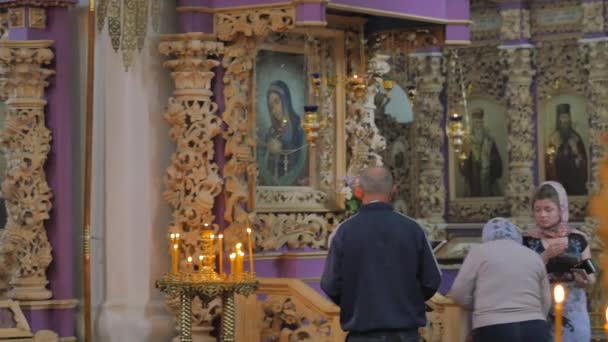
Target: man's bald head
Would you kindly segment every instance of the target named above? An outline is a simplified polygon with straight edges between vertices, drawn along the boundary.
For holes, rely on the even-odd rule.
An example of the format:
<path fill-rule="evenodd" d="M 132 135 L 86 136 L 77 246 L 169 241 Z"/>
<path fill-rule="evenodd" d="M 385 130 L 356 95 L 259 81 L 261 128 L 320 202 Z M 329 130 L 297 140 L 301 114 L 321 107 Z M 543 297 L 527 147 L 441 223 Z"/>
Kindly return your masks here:
<path fill-rule="evenodd" d="M 366 196 L 383 196 L 387 199 L 389 198 L 393 189 L 393 178 L 389 170 L 383 167 L 368 167 L 362 171 L 359 177 L 359 185 Z"/>

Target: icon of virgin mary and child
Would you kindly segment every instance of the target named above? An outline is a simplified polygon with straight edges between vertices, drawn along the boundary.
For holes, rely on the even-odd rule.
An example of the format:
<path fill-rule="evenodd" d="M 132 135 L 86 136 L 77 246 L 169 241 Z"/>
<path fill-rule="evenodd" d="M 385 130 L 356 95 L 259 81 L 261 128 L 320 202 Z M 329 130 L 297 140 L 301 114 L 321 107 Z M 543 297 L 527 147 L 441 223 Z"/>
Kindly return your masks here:
<path fill-rule="evenodd" d="M 301 126 L 301 118 L 295 111 L 292 104 L 292 100 L 289 88 L 284 81 L 276 80 L 271 83 L 266 95 L 270 127 L 258 137 L 257 150 L 257 160 L 259 171 L 259 184 L 265 186 L 301 186 L 306 185 L 308 177 L 307 148 L 304 131 Z M 257 115 L 265 115 L 263 112 Z"/>

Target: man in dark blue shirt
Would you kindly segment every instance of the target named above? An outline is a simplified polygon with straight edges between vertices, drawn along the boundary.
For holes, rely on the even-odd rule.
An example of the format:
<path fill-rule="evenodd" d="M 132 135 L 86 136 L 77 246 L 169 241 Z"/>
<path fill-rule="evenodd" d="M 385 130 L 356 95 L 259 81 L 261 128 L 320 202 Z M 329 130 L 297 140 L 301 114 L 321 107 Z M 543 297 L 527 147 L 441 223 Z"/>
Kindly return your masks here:
<path fill-rule="evenodd" d="M 345 221 L 336 229 L 335 234 L 330 240 L 329 250 L 321 282 L 322 289 L 341 309 L 340 317 L 342 329 L 349 332 L 347 342 L 359 342 L 380 339 L 384 341 L 419 341 L 418 328 L 426 325 L 425 301 L 431 298 L 439 287 L 442 276 L 424 231 L 416 221 L 395 211 L 389 203 L 391 195 L 394 189 L 392 177 L 389 171 L 381 167 L 371 167 L 364 170 L 359 177 L 359 185 L 363 193 L 363 204 L 358 213 Z"/>

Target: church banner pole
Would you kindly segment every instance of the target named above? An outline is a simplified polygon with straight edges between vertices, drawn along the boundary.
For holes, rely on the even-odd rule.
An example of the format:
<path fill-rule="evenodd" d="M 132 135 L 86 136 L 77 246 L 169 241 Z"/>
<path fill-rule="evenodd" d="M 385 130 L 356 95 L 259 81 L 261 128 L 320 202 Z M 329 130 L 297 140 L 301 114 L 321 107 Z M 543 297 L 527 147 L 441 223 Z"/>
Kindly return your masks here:
<path fill-rule="evenodd" d="M 91 301 L 91 265 L 90 261 L 91 251 L 91 209 L 92 165 L 92 148 L 94 97 L 94 76 L 95 48 L 95 5 L 94 0 L 89 0 L 87 43 L 87 75 L 86 98 L 85 167 L 84 202 L 83 248 L 83 270 L 84 316 L 84 342 L 92 342 Z"/>

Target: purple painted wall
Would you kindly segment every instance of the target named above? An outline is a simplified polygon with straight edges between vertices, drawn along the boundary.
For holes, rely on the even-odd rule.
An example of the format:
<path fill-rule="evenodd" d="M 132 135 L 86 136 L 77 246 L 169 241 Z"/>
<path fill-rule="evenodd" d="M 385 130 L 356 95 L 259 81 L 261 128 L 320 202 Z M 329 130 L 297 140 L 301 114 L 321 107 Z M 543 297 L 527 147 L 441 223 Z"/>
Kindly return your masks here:
<path fill-rule="evenodd" d="M 51 149 L 45 167 L 48 182 L 53 192 L 51 217 L 45 224 L 49 240 L 53 248 L 53 260 L 47 271 L 50 289 L 53 293 L 53 299 L 74 299 L 74 276 L 73 272 L 74 262 L 72 203 L 73 180 L 72 173 L 73 162 L 72 155 L 72 119 L 73 112 L 70 100 L 70 90 L 72 75 L 71 48 L 69 25 L 69 10 L 64 7 L 47 8 L 47 28 L 43 30 L 27 28 L 13 29 L 9 31 L 9 38 L 15 40 L 54 40 L 52 47 L 55 54 L 54 62 L 48 67 L 56 71 L 56 75 L 49 79 L 49 86 L 46 91 L 48 103 L 46 109 L 46 124 L 52 133 Z M 29 312 L 29 322 L 33 330 L 50 329 L 60 333 L 60 337 L 74 336 L 75 332 L 74 309 L 64 310 L 37 310 Z"/>
<path fill-rule="evenodd" d="M 297 5 L 296 10 L 296 22 L 325 22 L 325 13 L 326 11 L 325 4 L 317 3 L 302 3 Z"/>
<path fill-rule="evenodd" d="M 213 20 L 213 15 L 209 13 L 195 12 L 178 12 L 178 33 L 196 32 L 209 33 L 213 33 L 214 29 Z"/>
<path fill-rule="evenodd" d="M 457 20 L 468 20 L 469 16 L 469 0 L 377 0 L 373 1 L 367 0 L 334 0 L 329 3 L 328 7 L 334 7 L 339 8 L 352 7 L 354 11 L 368 10 L 383 11 L 397 16 L 401 15 L 417 17 L 434 21 Z M 199 6 L 213 8 L 224 8 L 244 6 L 280 3 L 288 2 L 285 0 L 180 0 L 177 6 Z M 303 3 L 307 5 L 314 5 L 311 3 Z"/>

